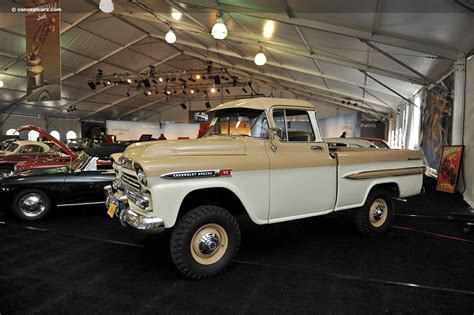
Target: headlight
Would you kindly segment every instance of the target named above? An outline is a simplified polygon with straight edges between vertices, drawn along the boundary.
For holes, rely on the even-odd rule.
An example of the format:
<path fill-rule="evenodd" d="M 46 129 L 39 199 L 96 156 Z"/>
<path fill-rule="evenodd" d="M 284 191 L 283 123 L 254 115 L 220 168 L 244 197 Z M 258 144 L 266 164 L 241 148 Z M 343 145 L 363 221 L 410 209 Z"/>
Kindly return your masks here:
<path fill-rule="evenodd" d="M 136 169 L 137 177 L 139 181 L 142 185 L 147 186 L 147 179 L 145 174 L 143 170 L 140 166 L 136 166 Z"/>

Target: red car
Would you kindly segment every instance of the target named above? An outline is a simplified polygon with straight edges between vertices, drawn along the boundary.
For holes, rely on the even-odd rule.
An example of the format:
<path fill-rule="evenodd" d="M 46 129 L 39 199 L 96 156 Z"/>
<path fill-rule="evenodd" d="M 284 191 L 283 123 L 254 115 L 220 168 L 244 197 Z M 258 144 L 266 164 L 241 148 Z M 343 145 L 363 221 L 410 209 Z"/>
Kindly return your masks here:
<path fill-rule="evenodd" d="M 365 138 L 360 138 L 366 140 L 370 142 L 374 145 L 379 148 L 385 148 L 389 149 L 390 148 L 388 144 L 387 144 L 385 140 L 377 138 L 367 138 L 363 137 Z"/>
<path fill-rule="evenodd" d="M 40 142 L 27 142 L 23 143 L 20 141 L 17 143 L 12 143 L 0 156 L 0 176 L 11 174 L 20 162 L 28 162 L 33 164 L 31 165 L 39 165 L 51 162 L 59 163 L 63 166 L 68 164 L 72 160 L 76 159 L 77 155 L 65 145 L 53 137 L 48 133 L 39 127 L 31 125 L 26 125 L 18 129 L 18 131 L 26 131 L 33 130 L 38 132 L 40 136 L 55 143 L 57 147 L 48 150 L 48 146 Z"/>

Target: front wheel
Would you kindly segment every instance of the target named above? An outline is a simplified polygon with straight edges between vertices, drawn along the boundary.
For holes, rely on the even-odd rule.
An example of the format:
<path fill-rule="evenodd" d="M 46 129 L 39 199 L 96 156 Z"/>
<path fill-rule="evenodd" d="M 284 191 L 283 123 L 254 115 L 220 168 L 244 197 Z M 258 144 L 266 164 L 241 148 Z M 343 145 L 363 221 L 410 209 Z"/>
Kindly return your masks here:
<path fill-rule="evenodd" d="M 393 219 L 394 211 L 394 205 L 391 193 L 385 189 L 374 189 L 369 195 L 364 205 L 356 211 L 355 218 L 355 222 L 358 229 L 364 235 L 371 237 L 376 237 L 386 232 L 388 229 Z"/>
<path fill-rule="evenodd" d="M 12 208 L 12 212 L 19 218 L 26 221 L 35 221 L 40 219 L 46 216 L 50 212 L 51 208 L 51 201 L 48 195 L 41 190 L 33 189 L 27 189 L 17 193 L 13 199 Z"/>
<path fill-rule="evenodd" d="M 175 265 L 180 272 L 186 276 L 193 279 L 203 279 L 212 277 L 220 274 L 226 271 L 231 265 L 238 252 L 240 245 L 240 231 L 238 223 L 234 216 L 224 209 L 217 206 L 206 205 L 198 207 L 188 212 L 178 221 L 172 232 L 170 243 L 170 247 L 171 255 Z"/>

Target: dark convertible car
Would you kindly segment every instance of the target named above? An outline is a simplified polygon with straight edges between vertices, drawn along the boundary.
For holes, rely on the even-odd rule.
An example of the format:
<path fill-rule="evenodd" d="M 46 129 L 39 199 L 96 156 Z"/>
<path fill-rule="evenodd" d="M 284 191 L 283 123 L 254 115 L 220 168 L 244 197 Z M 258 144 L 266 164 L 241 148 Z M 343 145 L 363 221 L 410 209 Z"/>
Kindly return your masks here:
<path fill-rule="evenodd" d="M 90 157 L 84 151 L 70 166 L 57 168 L 41 169 L 30 170 L 19 172 L 7 177 L 0 178 L 0 200 L 2 200 L 1 206 L 9 207 L 16 216 L 22 220 L 33 221 L 38 220 L 46 216 L 54 206 L 61 207 L 101 204 L 105 202 L 105 195 L 103 187 L 110 184 L 115 178 L 115 174 L 113 170 L 97 170 L 97 157 Z"/>

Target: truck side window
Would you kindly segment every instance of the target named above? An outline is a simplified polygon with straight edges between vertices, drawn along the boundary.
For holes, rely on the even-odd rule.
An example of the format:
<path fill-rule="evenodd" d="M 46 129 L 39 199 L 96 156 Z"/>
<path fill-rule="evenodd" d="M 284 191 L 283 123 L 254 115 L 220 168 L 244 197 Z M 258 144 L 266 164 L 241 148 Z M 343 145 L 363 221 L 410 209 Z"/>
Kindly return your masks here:
<path fill-rule="evenodd" d="M 275 123 L 276 127 L 282 129 L 282 140 L 304 142 L 315 142 L 315 135 L 312 127 L 310 118 L 307 111 L 301 110 L 273 110 L 273 116 Z"/>
<path fill-rule="evenodd" d="M 273 118 L 275 123 L 275 127 L 281 129 L 281 133 L 280 138 L 283 140 L 287 140 L 287 134 L 285 120 L 285 110 L 274 110 L 273 113 Z"/>

